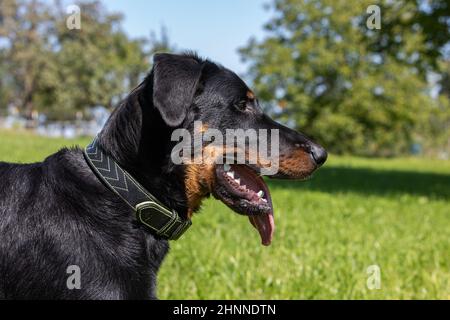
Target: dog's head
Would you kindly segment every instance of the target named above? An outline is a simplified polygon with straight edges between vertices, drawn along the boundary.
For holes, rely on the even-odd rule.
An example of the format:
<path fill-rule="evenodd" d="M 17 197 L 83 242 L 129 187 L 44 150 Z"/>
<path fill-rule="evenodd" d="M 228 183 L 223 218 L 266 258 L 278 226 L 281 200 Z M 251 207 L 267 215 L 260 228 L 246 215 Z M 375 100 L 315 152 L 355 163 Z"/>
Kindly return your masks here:
<path fill-rule="evenodd" d="M 202 199 L 212 194 L 236 212 L 248 216 L 251 222 L 258 230 L 265 245 L 270 244 L 274 228 L 272 199 L 269 190 L 261 175 L 266 174 L 273 178 L 296 179 L 304 179 L 325 162 L 327 155 L 325 150 L 302 134 L 286 127 L 270 119 L 261 109 L 256 95 L 235 73 L 209 61 L 205 61 L 192 55 L 157 54 L 154 58 L 153 77 L 153 104 L 160 114 L 163 122 L 175 131 L 182 128 L 184 143 L 182 148 L 176 149 L 172 156 L 181 156 L 183 163 L 186 195 L 190 216 L 200 207 Z M 190 146 L 193 152 L 187 151 Z"/>

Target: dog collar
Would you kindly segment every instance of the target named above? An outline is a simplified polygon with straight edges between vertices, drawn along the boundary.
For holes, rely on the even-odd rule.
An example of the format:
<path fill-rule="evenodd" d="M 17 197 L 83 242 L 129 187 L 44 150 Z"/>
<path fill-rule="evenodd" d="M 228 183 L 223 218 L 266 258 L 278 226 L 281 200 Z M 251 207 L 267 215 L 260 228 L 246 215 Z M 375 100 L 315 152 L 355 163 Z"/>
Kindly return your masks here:
<path fill-rule="evenodd" d="M 120 167 L 112 158 L 105 154 L 98 144 L 96 138 L 92 143 L 86 147 L 83 153 L 86 161 L 92 170 L 96 175 L 106 186 L 123 200 L 129 206 L 135 211 L 137 220 L 148 228 L 159 237 L 171 240 L 178 240 L 181 236 L 192 224 L 191 219 L 185 220 L 181 219 L 175 210 L 170 210 L 162 204 L 141 185 L 127 172 Z"/>

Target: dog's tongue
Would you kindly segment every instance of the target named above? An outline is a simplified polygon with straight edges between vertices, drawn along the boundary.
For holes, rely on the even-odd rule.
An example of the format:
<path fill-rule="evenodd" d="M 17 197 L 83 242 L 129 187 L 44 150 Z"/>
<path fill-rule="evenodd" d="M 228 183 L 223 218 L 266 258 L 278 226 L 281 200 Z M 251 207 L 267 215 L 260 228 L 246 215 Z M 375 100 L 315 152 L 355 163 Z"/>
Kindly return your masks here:
<path fill-rule="evenodd" d="M 273 235 L 275 228 L 274 218 L 273 213 L 268 213 L 266 214 L 257 215 L 253 216 L 249 216 L 249 219 L 251 223 L 258 231 L 260 235 L 262 243 L 263 244 L 261 245 L 268 246 L 272 243 Z"/>

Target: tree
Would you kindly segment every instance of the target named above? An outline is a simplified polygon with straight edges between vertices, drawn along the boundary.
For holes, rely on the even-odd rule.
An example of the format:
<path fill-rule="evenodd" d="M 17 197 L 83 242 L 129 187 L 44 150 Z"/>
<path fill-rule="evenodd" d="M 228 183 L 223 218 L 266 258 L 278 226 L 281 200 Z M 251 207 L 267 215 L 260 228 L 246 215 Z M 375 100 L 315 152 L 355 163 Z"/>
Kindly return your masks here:
<path fill-rule="evenodd" d="M 76 112 L 82 112 L 92 107 L 101 106 L 111 109 L 130 90 L 135 86 L 149 67 L 148 56 L 144 49 L 145 41 L 141 39 L 131 39 L 119 28 L 123 16 L 116 14 L 109 14 L 98 1 L 80 3 L 81 21 L 81 30 L 68 30 L 65 19 L 55 19 L 54 31 L 56 42 L 55 51 L 55 67 L 48 81 L 49 87 L 44 93 L 41 105 L 46 107 L 45 112 L 49 118 L 73 118 Z M 54 16 L 66 17 L 64 9 L 59 2 Z"/>
<path fill-rule="evenodd" d="M 372 33 L 368 32 L 366 34 L 373 50 L 383 55 L 388 54 L 407 64 L 413 65 L 425 76 L 431 70 L 439 70 L 439 61 L 443 58 L 450 58 L 450 51 L 447 45 L 450 43 L 450 0 L 398 0 L 394 3 L 389 1 L 382 1 L 380 4 L 383 15 L 383 32 Z M 410 48 L 410 43 L 411 32 L 417 33 L 418 39 L 421 45 L 417 48 Z"/>
<path fill-rule="evenodd" d="M 6 64 L 4 63 L 5 59 L 5 50 L 1 48 L 0 49 L 0 116 L 4 113 L 7 107 L 8 101 L 11 99 L 10 94 L 9 88 L 7 87 L 8 79 L 7 80 L 8 74 L 6 68 Z"/>
<path fill-rule="evenodd" d="M 0 37 L 6 41 L 2 50 L 2 70 L 7 73 L 7 78 L 3 80 L 3 86 L 4 92 L 8 87 L 14 103 L 20 109 L 27 118 L 31 118 L 35 107 L 36 92 L 38 91 L 43 83 L 42 78 L 44 77 L 50 63 L 49 54 L 48 42 L 50 31 L 49 27 L 46 23 L 50 17 L 47 8 L 39 1 L 3 0 L 0 4 Z"/>
<path fill-rule="evenodd" d="M 21 113 L 29 118 L 38 111 L 45 114 L 49 120 L 72 120 L 92 107 L 103 106 L 110 109 L 137 85 L 150 68 L 149 57 L 153 49 L 147 39 L 130 39 L 121 27 L 122 15 L 108 12 L 99 1 L 85 1 L 79 4 L 81 16 L 81 29 L 68 29 L 66 23 L 68 15 L 62 1 L 56 0 L 52 3 L 35 0 L 1 0 L 0 5 L 0 72 L 2 76 L 0 91 L 4 92 L 2 105 L 11 104 L 17 106 Z"/>
<path fill-rule="evenodd" d="M 436 109 L 436 101 L 430 97 L 425 76 L 432 63 L 417 63 L 417 59 L 431 61 L 419 57 L 427 52 L 427 34 L 419 27 L 412 27 L 391 23 L 388 32 L 383 31 L 385 18 L 392 22 L 408 13 L 410 1 L 403 6 L 390 1 L 382 2 L 382 30 L 369 30 L 366 25 L 366 8 L 373 3 L 367 0 L 358 2 L 325 0 L 275 0 L 272 7 L 275 12 L 274 18 L 264 26 L 268 36 L 261 42 L 252 39 L 246 47 L 241 49 L 242 58 L 250 63 L 250 75 L 263 103 L 278 117 L 311 135 L 333 152 L 342 153 L 348 152 L 365 155 L 394 155 L 408 151 L 411 143 L 417 139 L 425 124 L 429 122 L 429 115 Z M 396 46 L 382 46 L 397 39 Z"/>

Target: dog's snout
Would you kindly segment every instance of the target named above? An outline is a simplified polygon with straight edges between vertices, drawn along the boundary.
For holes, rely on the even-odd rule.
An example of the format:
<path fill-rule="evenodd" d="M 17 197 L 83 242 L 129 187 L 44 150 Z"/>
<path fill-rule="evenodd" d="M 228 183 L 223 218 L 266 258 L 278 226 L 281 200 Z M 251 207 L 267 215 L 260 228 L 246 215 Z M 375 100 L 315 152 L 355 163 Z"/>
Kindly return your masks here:
<path fill-rule="evenodd" d="M 320 166 L 325 163 L 326 160 L 328 155 L 325 149 L 318 145 L 314 144 L 312 144 L 310 148 L 310 152 L 312 156 L 312 157 L 318 166 Z"/>

